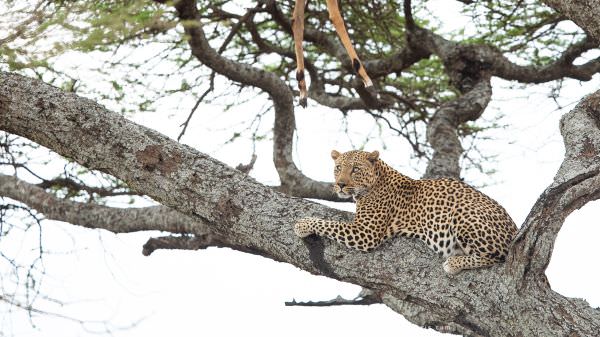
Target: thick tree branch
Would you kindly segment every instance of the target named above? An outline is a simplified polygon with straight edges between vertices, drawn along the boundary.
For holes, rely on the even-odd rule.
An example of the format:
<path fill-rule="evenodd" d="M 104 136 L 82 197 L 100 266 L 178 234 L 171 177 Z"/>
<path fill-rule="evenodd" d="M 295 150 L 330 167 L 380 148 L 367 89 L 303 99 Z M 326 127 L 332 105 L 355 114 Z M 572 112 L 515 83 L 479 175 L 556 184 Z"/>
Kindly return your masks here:
<path fill-rule="evenodd" d="M 411 43 L 418 43 L 428 50 L 444 59 L 454 56 L 459 50 L 461 58 L 471 63 L 485 65 L 489 68 L 492 75 L 508 80 L 514 80 L 524 83 L 542 83 L 567 77 L 585 81 L 590 80 L 592 76 L 600 71 L 600 57 L 576 66 L 572 62 L 585 51 L 595 48 L 598 44 L 586 39 L 567 48 L 558 59 L 544 66 L 524 66 L 513 63 L 496 48 L 486 45 L 469 44 L 463 45 L 446 39 L 426 29 L 418 28 L 409 35 Z"/>
<path fill-rule="evenodd" d="M 475 120 L 481 116 L 491 98 L 492 92 L 491 82 L 489 76 L 478 81 L 472 89 L 455 99 L 442 105 L 431 118 L 427 126 L 427 138 L 434 151 L 433 155 L 427 166 L 424 178 L 431 178 L 450 177 L 460 179 L 460 169 L 459 160 L 464 151 L 460 142 L 457 131 L 459 126 L 465 122 Z"/>
<path fill-rule="evenodd" d="M 211 232 L 211 226 L 205 219 L 191 217 L 164 206 L 155 206 L 139 208 L 122 208 L 110 207 L 89 203 L 82 203 L 62 199 L 55 196 L 36 185 L 24 181 L 15 177 L 0 174 L 0 197 L 7 197 L 25 204 L 39 212 L 44 214 L 47 219 L 61 221 L 93 229 L 103 229 L 116 233 L 127 233 L 141 231 L 156 231 L 169 232 L 175 234 L 184 234 L 184 236 L 169 236 L 149 239 L 143 248 L 143 255 L 149 255 L 157 249 L 180 249 L 197 250 L 212 247 L 225 247 L 248 253 L 257 254 L 268 257 L 269 253 L 261 250 L 251 249 L 227 238 Z"/>
<path fill-rule="evenodd" d="M 513 271 L 524 277 L 528 276 L 545 279 L 543 274 L 550 260 L 555 240 L 565 219 L 568 215 L 588 202 L 600 198 L 600 90 L 583 99 L 573 110 L 562 117 L 560 127 L 565 147 L 565 158 L 552 183 L 540 197 L 528 216 L 515 243 L 510 261 L 515 267 Z"/>

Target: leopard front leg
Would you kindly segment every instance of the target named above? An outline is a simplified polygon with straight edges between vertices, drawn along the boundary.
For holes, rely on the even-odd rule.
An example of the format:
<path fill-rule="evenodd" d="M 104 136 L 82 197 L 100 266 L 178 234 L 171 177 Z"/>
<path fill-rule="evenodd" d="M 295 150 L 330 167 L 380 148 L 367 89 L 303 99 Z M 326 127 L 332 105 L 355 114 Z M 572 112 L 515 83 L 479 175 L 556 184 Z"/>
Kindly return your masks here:
<path fill-rule="evenodd" d="M 303 238 L 315 233 L 314 229 L 316 224 L 322 220 L 315 218 L 304 218 L 297 222 L 294 226 L 294 231 L 295 233 L 298 237 Z"/>
<path fill-rule="evenodd" d="M 345 245 L 350 248 L 354 248 L 363 251 L 369 251 L 377 247 L 383 242 L 384 234 L 384 230 L 378 230 L 365 226 L 360 226 L 351 222 L 343 222 L 326 220 L 315 218 L 303 218 L 294 225 L 294 231 L 296 235 L 302 238 L 314 234 L 327 237 Z"/>

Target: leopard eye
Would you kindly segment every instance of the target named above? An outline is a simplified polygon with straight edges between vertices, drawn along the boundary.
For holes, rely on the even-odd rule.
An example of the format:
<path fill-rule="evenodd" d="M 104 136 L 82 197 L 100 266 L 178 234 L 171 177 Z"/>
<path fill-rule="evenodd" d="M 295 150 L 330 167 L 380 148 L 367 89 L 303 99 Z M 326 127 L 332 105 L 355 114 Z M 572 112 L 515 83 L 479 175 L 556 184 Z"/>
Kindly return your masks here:
<path fill-rule="evenodd" d="M 353 167 L 351 173 L 356 173 L 360 171 L 361 170 L 357 167 Z"/>
<path fill-rule="evenodd" d="M 342 168 L 341 167 L 340 165 L 336 165 L 335 168 L 336 171 L 338 171 Z"/>

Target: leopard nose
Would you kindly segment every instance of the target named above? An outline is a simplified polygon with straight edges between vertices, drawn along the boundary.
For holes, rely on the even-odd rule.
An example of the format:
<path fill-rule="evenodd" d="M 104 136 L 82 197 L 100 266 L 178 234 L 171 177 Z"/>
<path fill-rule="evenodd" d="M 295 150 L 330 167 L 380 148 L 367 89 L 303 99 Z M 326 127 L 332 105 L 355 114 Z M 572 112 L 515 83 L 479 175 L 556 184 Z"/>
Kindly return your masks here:
<path fill-rule="evenodd" d="M 342 189 L 347 185 L 345 183 L 341 182 L 340 182 L 337 184 L 341 190 Z"/>

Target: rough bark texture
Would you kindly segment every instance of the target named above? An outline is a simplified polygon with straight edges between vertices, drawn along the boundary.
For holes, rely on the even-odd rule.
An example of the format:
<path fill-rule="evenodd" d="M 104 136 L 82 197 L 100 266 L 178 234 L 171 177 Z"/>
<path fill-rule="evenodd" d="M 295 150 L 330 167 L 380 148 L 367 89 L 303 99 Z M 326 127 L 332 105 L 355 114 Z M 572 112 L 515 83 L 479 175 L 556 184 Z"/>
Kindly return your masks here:
<path fill-rule="evenodd" d="M 544 192 L 533 207 L 522 228 L 519 236 L 516 240 L 512 264 L 519 266 L 514 270 L 527 277 L 541 278 L 550 260 L 555 239 L 566 217 L 575 210 L 580 208 L 588 202 L 600 198 L 600 90 L 590 95 L 570 112 L 561 117 L 560 128 L 565 146 L 565 158 L 555 177 L 554 181 Z M 517 261 L 528 261 L 524 265 Z"/>
<path fill-rule="evenodd" d="M 93 102 L 35 80 L 12 74 L 0 73 L 0 129 L 28 138 L 88 167 L 114 175 L 139 192 L 150 196 L 159 202 L 194 219 L 189 228 L 173 221 L 173 232 L 194 234 L 205 226 L 230 246 L 292 264 L 310 272 L 357 284 L 372 290 L 391 308 L 416 324 L 471 336 L 596 336 L 600 328 L 600 310 L 589 307 L 583 300 L 565 298 L 550 289 L 543 274 L 552 243 L 563 220 L 570 211 L 597 197 L 600 186 L 597 176 L 600 148 L 598 93 L 587 98 L 562 119 L 561 126 L 567 150 L 567 157 L 553 184 L 541 197 L 529 216 L 508 263 L 481 270 L 464 272 L 454 277 L 445 275 L 441 267 L 442 260 L 420 242 L 402 238 L 393 239 L 372 253 L 360 253 L 328 241 L 311 237 L 303 241 L 293 236 L 292 225 L 298 218 L 313 216 L 334 219 L 347 219 L 350 214 L 304 200 L 283 195 L 255 181 L 246 175 L 184 145 L 179 144 L 154 131 L 135 124 Z M 9 195 L 45 212 L 51 213 L 52 202 L 28 202 L 25 194 L 14 191 Z M 165 229 L 165 221 L 149 221 L 139 229 Z M 204 244 L 188 239 L 179 240 L 182 247 L 202 248 Z M 106 224 L 106 228 L 120 232 L 132 230 L 123 222 L 123 228 Z M 51 217 L 59 219 L 66 212 L 57 212 Z M 65 215 L 63 220 L 79 222 Z M 2 186 L 2 196 L 10 193 Z"/>
<path fill-rule="evenodd" d="M 594 37 L 596 41 L 600 42 L 600 0 L 544 0 L 543 2 L 569 18 L 582 28 L 589 34 Z"/>
<path fill-rule="evenodd" d="M 459 140 L 457 129 L 463 123 L 474 120 L 480 117 L 491 98 L 492 90 L 490 78 L 488 77 L 478 81 L 475 86 L 456 99 L 442 105 L 438 111 L 434 114 L 429 123 L 427 129 L 427 135 L 428 141 L 434 150 L 433 155 L 427 166 L 424 178 L 434 178 L 445 177 L 460 178 L 460 169 L 459 160 L 464 151 Z"/>

